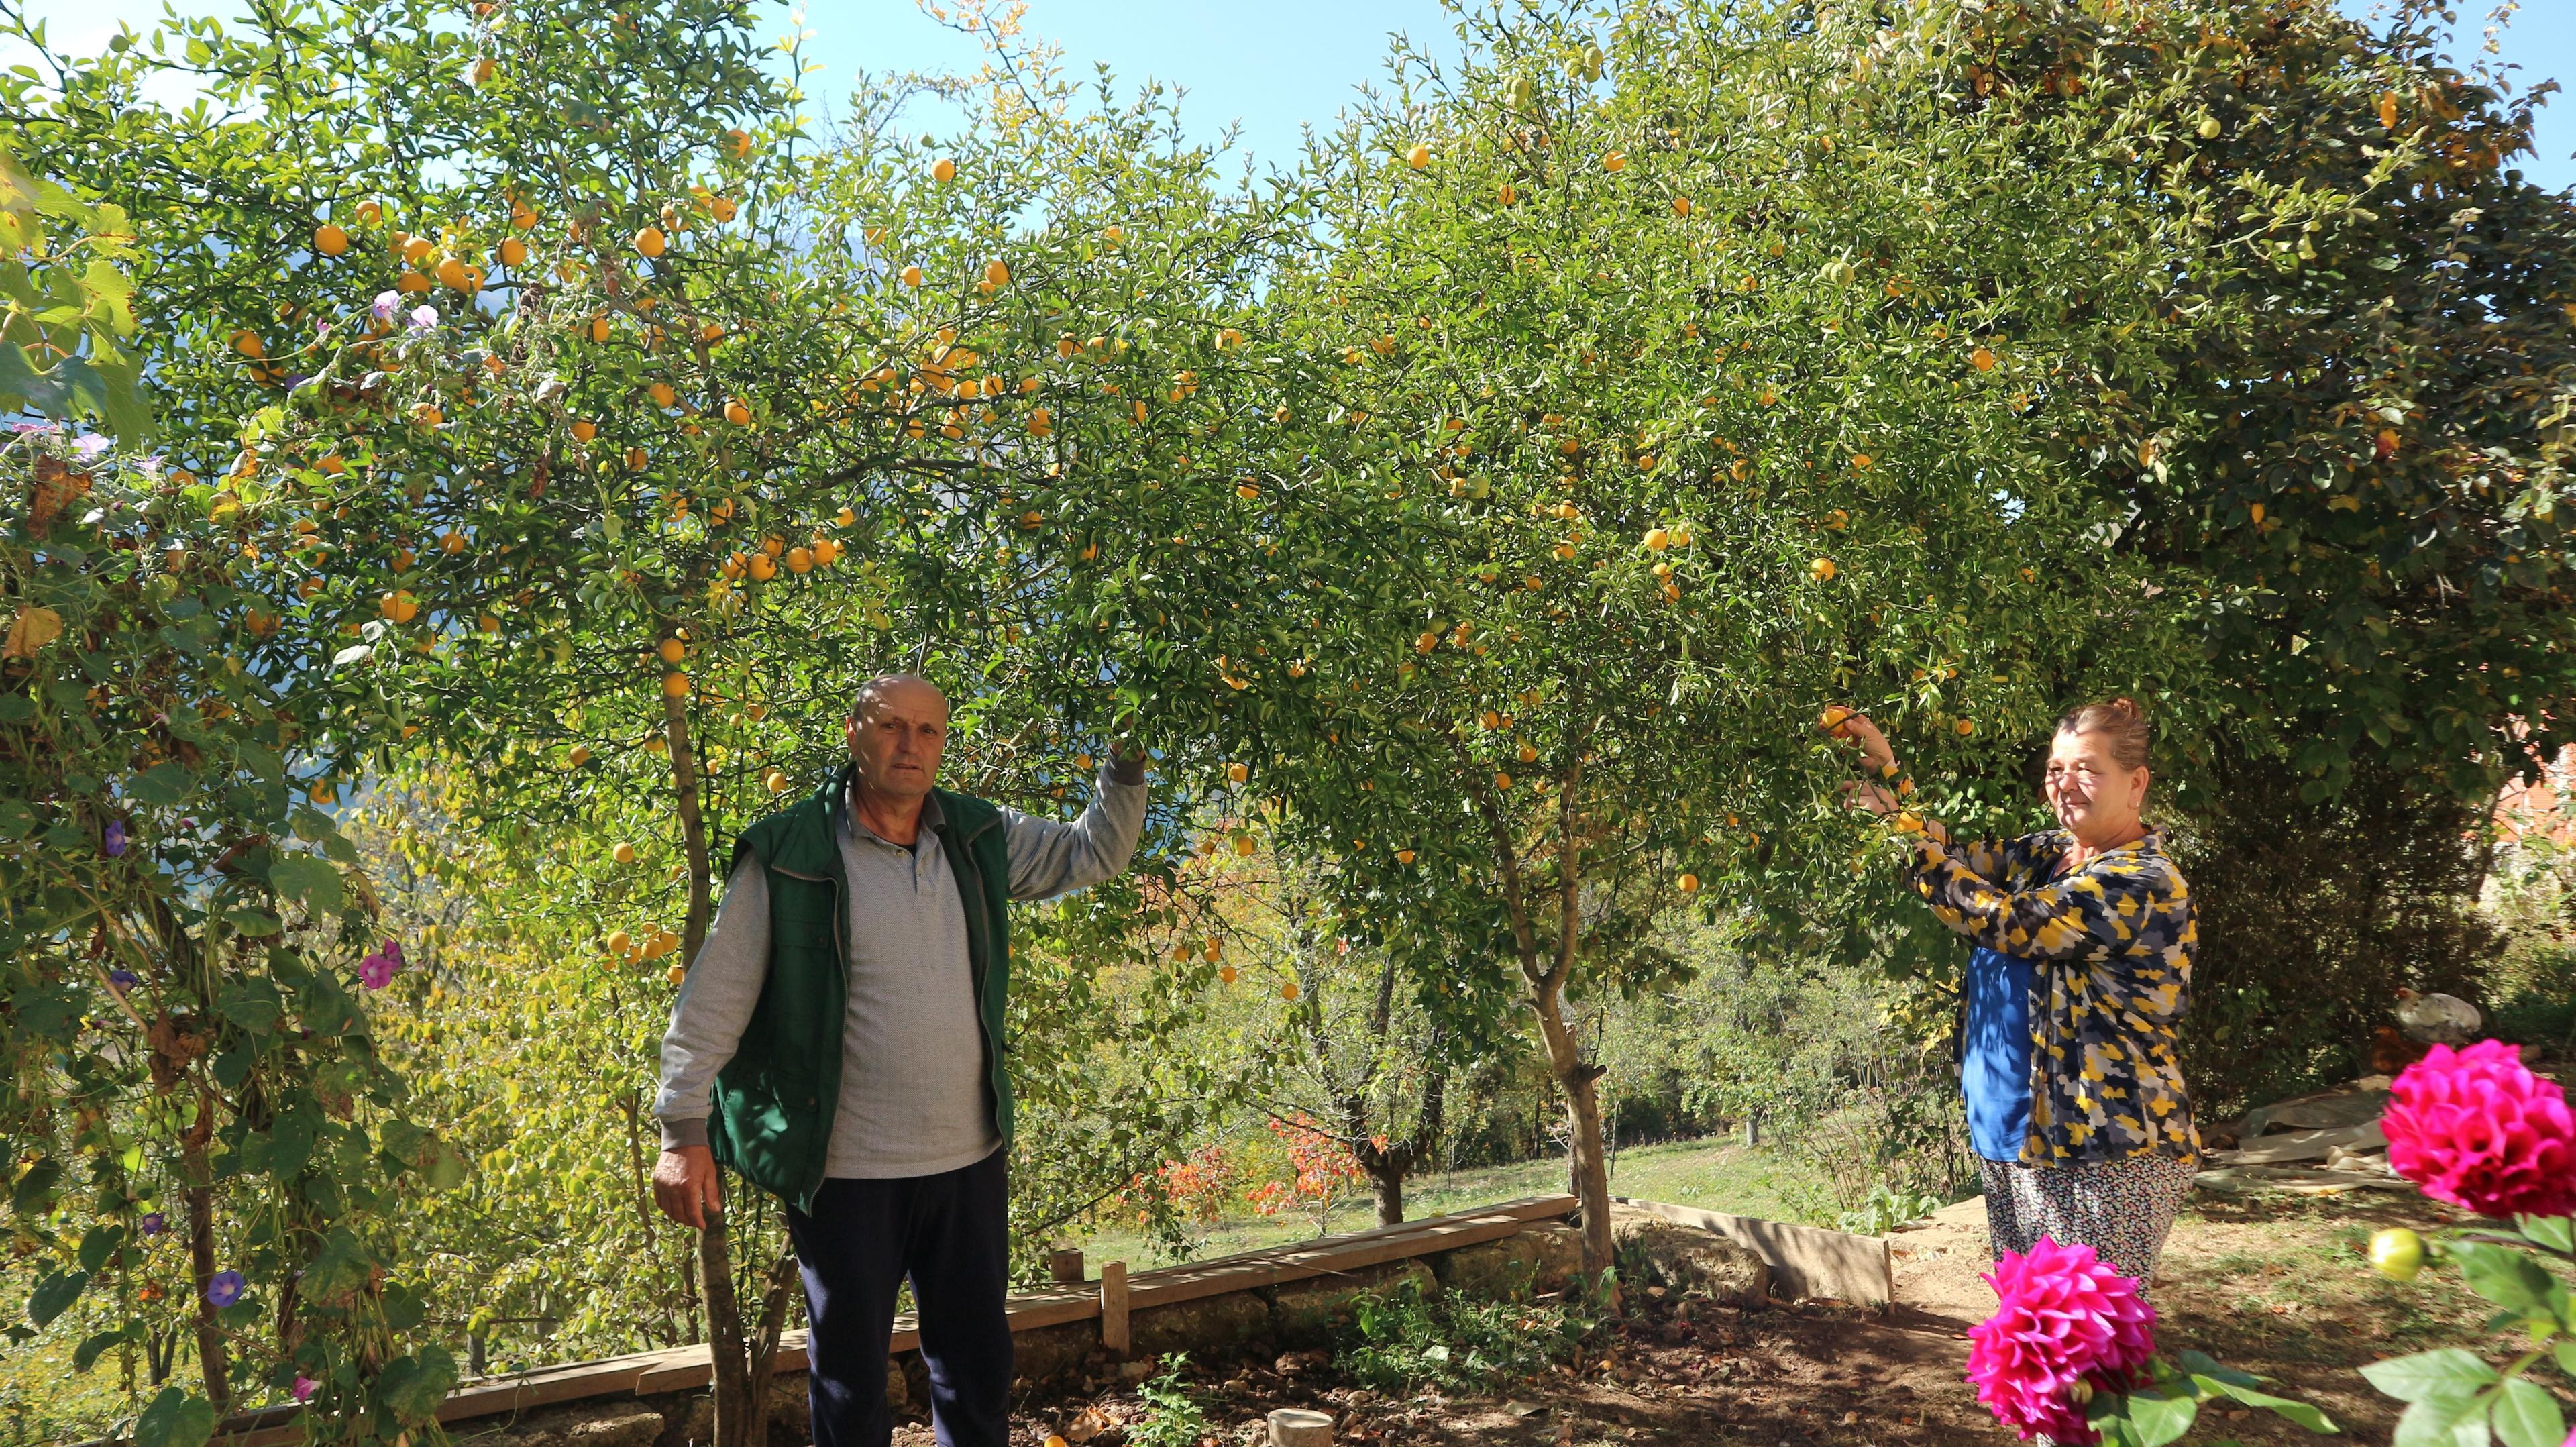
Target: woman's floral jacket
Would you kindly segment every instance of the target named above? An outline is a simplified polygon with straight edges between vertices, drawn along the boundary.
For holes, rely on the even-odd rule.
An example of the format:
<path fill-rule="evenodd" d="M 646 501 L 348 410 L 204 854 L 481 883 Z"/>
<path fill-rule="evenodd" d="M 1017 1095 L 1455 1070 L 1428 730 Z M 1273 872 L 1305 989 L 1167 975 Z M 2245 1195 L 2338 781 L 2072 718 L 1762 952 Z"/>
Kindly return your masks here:
<path fill-rule="evenodd" d="M 2035 970 L 2030 1012 L 2033 1051 L 2031 1127 L 2019 1161 L 2026 1166 L 2072 1166 L 2156 1154 L 2192 1161 L 2200 1149 L 2178 1057 L 2178 1027 L 2187 1009 L 2198 934 L 2188 887 L 2153 831 L 2058 878 L 2058 863 L 2073 841 L 2054 829 L 2006 841 L 1963 845 L 1927 834 L 1915 846 L 1912 881 L 1944 925 L 1982 945 L 2031 962 Z"/>

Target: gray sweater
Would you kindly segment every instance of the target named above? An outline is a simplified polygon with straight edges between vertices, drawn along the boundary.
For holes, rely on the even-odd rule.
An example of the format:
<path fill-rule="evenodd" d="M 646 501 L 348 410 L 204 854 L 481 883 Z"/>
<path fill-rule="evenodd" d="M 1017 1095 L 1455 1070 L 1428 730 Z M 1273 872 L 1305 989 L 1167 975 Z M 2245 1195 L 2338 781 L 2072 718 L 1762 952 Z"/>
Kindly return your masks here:
<path fill-rule="evenodd" d="M 983 1048 L 974 997 L 963 903 L 936 832 L 943 827 L 934 797 L 926 806 L 917 842 L 910 848 L 882 839 L 859 823 L 846 805 L 838 843 L 850 887 L 848 984 L 842 1072 L 826 1166 L 829 1177 L 896 1178 L 942 1173 L 977 1162 L 1000 1144 L 985 1102 Z M 733 1056 L 765 981 L 770 930 L 765 872 L 749 858 L 728 878 L 719 914 L 678 995 L 661 1051 L 661 1087 L 654 1106 L 666 1148 L 705 1144 L 714 1077 Z M 1147 790 L 1141 782 L 1122 783 L 1104 766 L 1092 802 L 1070 825 L 1002 808 L 1012 899 L 1042 899 L 1113 877 L 1125 868 L 1141 833 Z"/>

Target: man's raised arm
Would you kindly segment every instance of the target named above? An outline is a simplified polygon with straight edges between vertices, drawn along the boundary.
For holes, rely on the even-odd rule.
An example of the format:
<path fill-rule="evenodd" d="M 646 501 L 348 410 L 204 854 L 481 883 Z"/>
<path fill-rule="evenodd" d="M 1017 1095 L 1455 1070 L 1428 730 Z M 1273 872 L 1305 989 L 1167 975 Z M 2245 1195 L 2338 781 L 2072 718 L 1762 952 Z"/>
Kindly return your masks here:
<path fill-rule="evenodd" d="M 1045 898 L 1112 878 L 1126 868 L 1141 835 L 1146 805 L 1145 762 L 1142 753 L 1114 755 L 1097 776 L 1093 798 L 1081 816 L 1070 824 L 1042 819 L 1004 808 L 1011 898 L 1024 900 Z"/>

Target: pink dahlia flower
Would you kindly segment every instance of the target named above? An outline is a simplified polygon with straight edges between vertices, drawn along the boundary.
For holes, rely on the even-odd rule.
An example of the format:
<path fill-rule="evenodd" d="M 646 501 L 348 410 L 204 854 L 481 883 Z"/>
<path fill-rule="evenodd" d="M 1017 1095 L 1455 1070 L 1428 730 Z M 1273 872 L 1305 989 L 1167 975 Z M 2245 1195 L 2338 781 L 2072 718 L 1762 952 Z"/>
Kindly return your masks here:
<path fill-rule="evenodd" d="M 2457 1051 L 2439 1044 L 2395 1079 L 2382 1120 L 2391 1167 L 2435 1198 L 2496 1218 L 2522 1214 L 2558 1216 L 2576 1213 L 2576 1120 L 2559 1085 L 2539 1078 L 2519 1062 L 2519 1047 L 2487 1039 Z"/>
<path fill-rule="evenodd" d="M 2061 1246 L 2044 1236 L 2026 1256 L 2007 1252 L 1985 1277 L 2001 1299 L 1997 1311 L 1969 1332 L 1972 1345 L 1967 1374 L 1981 1402 L 2025 1440 L 2042 1434 L 2066 1443 L 2093 1443 L 2099 1436 L 2086 1420 L 2084 1405 L 2094 1391 L 2126 1392 L 2152 1355 L 2155 1310 L 2139 1297 L 2138 1282 L 2119 1274 L 2088 1245 Z"/>

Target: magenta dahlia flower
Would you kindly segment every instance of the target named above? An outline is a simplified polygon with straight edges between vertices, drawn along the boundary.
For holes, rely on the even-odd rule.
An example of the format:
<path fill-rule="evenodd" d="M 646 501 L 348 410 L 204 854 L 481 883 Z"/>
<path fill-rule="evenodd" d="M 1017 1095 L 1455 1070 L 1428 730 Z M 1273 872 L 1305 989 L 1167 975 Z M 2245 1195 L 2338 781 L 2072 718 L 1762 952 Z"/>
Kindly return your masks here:
<path fill-rule="evenodd" d="M 2061 1246 L 2044 1236 L 2026 1256 L 2007 1252 L 1985 1277 L 2001 1301 L 1995 1313 L 1969 1331 L 1972 1344 L 1967 1375 L 1980 1401 L 2026 1440 L 2043 1434 L 2064 1443 L 2093 1443 L 2099 1436 L 2086 1420 L 2084 1404 L 2095 1391 L 2126 1392 L 2152 1355 L 2155 1310 L 2139 1297 L 2138 1282 L 2119 1274 L 2088 1245 Z"/>
<path fill-rule="evenodd" d="M 2559 1216 L 2576 1213 L 2576 1119 L 2559 1085 L 2540 1078 L 2519 1062 L 2519 1047 L 2487 1039 L 2456 1051 L 2440 1044 L 2394 1079 L 2382 1120 L 2391 1168 L 2433 1197 L 2498 1219 L 2520 1214 Z"/>

